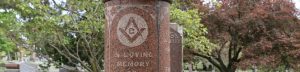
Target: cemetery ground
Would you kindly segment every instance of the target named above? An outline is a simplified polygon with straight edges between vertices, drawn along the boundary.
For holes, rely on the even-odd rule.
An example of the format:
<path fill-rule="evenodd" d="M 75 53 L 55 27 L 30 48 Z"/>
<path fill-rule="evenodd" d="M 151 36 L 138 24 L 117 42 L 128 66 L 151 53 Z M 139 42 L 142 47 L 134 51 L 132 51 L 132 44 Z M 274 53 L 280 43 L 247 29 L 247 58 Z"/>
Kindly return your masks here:
<path fill-rule="evenodd" d="M 28 59 L 30 58 L 29 57 L 25 57 L 22 61 L 20 60 L 7 61 L 2 59 L 1 63 L 0 64 L 0 72 L 67 72 L 62 70 L 65 68 L 60 67 L 62 68 L 58 68 L 56 67 L 52 64 L 48 67 L 47 68 L 43 68 L 43 66 L 45 66 L 46 61 L 41 59 L 37 59 L 33 61 Z M 16 66 L 17 64 L 18 66 L 18 67 Z M 11 66 L 14 65 L 13 67 Z M 9 66 L 10 64 L 10 68 Z"/>

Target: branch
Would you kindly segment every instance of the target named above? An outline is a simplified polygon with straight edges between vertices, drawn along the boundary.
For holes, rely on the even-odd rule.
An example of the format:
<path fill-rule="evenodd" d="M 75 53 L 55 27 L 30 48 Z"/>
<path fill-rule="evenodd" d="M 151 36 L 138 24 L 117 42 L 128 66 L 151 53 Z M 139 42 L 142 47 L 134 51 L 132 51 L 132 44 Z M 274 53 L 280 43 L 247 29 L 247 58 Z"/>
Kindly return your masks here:
<path fill-rule="evenodd" d="M 89 52 L 86 52 L 90 54 L 86 54 L 90 57 L 93 57 L 94 55 L 93 56 L 92 51 L 89 43 L 86 38 L 86 34 L 85 36 L 81 36 L 81 37 L 85 43 L 84 42 L 84 46 L 85 44 L 84 49 L 87 49 L 85 50 Z"/>
<path fill-rule="evenodd" d="M 232 56 L 232 49 L 233 45 L 232 47 L 233 43 L 231 42 L 230 42 L 228 54 L 228 60 L 230 63 Z M 228 66 L 227 65 L 227 67 L 228 67 Z"/>
<path fill-rule="evenodd" d="M 220 65 L 216 62 L 210 57 L 200 54 L 193 52 L 192 53 L 192 54 L 206 59 L 212 64 L 218 68 L 221 72 L 224 72 L 224 69 L 220 66 L 222 65 Z"/>
<path fill-rule="evenodd" d="M 57 47 L 52 44 L 49 43 L 49 45 L 55 49 L 56 49 L 56 51 L 60 52 L 58 53 L 64 56 L 68 59 L 68 60 L 70 63 L 72 59 L 63 52 L 61 51 L 63 50 L 61 50 Z"/>
<path fill-rule="evenodd" d="M 219 57 L 215 58 L 218 62 L 219 60 L 219 63 L 223 69 L 226 69 L 226 65 L 224 63 L 222 59 L 222 55 L 221 57 L 222 52 L 226 45 L 229 41 L 224 42 L 221 46 L 220 49 L 217 53 L 217 56 Z"/>
<path fill-rule="evenodd" d="M 242 47 L 239 47 L 237 51 L 235 53 L 234 51 L 234 56 L 233 57 L 228 60 L 230 60 L 228 66 L 229 67 L 231 67 L 234 63 L 235 62 L 239 62 L 241 60 L 239 59 L 238 58 L 239 54 L 241 53 Z"/>
<path fill-rule="evenodd" d="M 219 63 L 222 68 L 224 69 L 228 68 L 226 66 L 221 58 L 220 52 L 218 55 L 218 58 L 215 58 Z"/>
<path fill-rule="evenodd" d="M 80 39 L 78 39 L 76 43 L 76 54 L 79 58 L 79 45 Z"/>
<path fill-rule="evenodd" d="M 61 42 L 62 39 L 61 39 L 59 35 L 57 35 L 58 39 L 61 45 L 62 44 L 64 49 L 64 51 L 65 49 L 67 53 L 63 53 L 62 51 L 62 54 L 68 54 L 63 56 L 67 57 L 71 57 L 78 61 L 83 67 L 89 71 L 91 71 L 91 69 L 87 66 L 86 65 L 80 58 L 80 56 L 78 57 L 74 56 L 69 50 L 68 47 L 64 46 L 66 45 L 62 43 Z M 57 30 L 57 32 L 58 32 L 58 31 Z M 59 49 L 58 48 L 58 50 L 59 50 Z M 68 55 L 70 56 L 67 56 Z M 73 60 L 73 59 L 72 58 L 72 60 Z"/>
<path fill-rule="evenodd" d="M 242 50 L 242 47 L 239 47 L 238 50 L 235 55 L 234 59 L 237 60 L 238 60 L 238 57 Z"/>
<path fill-rule="evenodd" d="M 79 61 L 79 62 L 83 67 L 89 71 L 93 71 L 87 66 L 86 65 L 80 58 L 81 57 L 77 57 L 69 53 L 66 54 L 68 54 L 76 60 Z"/>
<path fill-rule="evenodd" d="M 55 0 L 52 0 L 52 1 L 56 7 L 60 8 L 60 9 L 69 11 L 69 10 L 57 4 Z"/>

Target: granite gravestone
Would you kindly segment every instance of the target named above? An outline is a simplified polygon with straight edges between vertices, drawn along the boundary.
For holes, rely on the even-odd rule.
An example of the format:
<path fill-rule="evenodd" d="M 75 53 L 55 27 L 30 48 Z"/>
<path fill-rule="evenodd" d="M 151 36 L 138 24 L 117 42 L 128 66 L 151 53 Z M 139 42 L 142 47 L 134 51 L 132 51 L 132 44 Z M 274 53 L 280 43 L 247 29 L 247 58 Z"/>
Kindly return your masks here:
<path fill-rule="evenodd" d="M 169 19 L 169 2 L 165 1 L 155 0 L 109 0 L 105 2 L 105 14 L 106 18 L 105 33 L 105 72 L 170 72 L 170 50 Z"/>
<path fill-rule="evenodd" d="M 40 72 L 38 69 L 38 65 L 30 63 L 24 62 L 25 63 L 21 63 L 20 66 L 20 72 Z"/>
<path fill-rule="evenodd" d="M 183 39 L 182 37 L 182 32 L 183 34 L 182 27 L 179 26 L 175 23 L 171 23 L 170 26 L 170 37 L 171 41 L 170 45 L 171 63 L 171 72 L 183 72 L 182 69 L 183 71 L 182 67 L 183 57 L 182 40 Z"/>

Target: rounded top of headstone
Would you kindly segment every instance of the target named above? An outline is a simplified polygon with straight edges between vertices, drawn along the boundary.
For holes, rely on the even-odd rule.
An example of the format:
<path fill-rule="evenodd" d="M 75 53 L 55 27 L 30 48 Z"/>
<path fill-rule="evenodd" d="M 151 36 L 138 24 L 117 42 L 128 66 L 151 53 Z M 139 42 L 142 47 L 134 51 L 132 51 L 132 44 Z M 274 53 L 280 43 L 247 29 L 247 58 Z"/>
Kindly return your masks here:
<path fill-rule="evenodd" d="M 173 1 L 171 0 L 158 0 L 161 1 L 165 1 L 171 3 Z M 108 1 L 112 1 L 110 0 L 104 0 L 104 3 Z"/>

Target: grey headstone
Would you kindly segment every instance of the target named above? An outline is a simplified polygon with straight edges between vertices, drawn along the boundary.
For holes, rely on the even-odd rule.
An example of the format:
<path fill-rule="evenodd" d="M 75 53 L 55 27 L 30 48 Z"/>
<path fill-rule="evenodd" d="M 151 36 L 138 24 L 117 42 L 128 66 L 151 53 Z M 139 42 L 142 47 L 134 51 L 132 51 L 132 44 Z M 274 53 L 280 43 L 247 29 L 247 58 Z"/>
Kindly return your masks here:
<path fill-rule="evenodd" d="M 25 62 L 26 63 L 21 63 L 20 66 L 20 72 L 39 72 L 38 67 L 38 65 Z"/>
<path fill-rule="evenodd" d="M 20 70 L 18 69 L 6 69 L 5 72 L 20 72 Z"/>
<path fill-rule="evenodd" d="M 175 23 L 171 23 L 170 26 L 170 38 L 171 42 L 170 44 L 171 60 L 171 72 L 182 72 L 183 68 L 182 70 L 183 55 L 182 42 L 183 37 L 182 36 L 182 27 L 181 27 Z"/>

